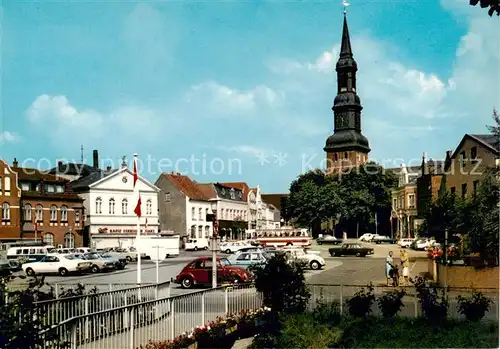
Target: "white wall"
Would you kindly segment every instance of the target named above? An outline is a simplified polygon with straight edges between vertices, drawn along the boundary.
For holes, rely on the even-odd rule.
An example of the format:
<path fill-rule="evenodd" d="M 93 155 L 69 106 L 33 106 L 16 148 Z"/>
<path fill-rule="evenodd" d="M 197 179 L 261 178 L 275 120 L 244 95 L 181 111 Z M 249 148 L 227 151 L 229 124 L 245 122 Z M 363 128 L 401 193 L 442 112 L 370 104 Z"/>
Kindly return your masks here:
<path fill-rule="evenodd" d="M 192 226 L 196 226 L 195 227 L 196 238 L 208 238 L 211 236 L 213 231 L 212 222 L 206 221 L 206 214 L 212 214 L 211 202 L 194 200 L 186 198 L 186 222 L 187 232 L 188 236 L 192 236 L 191 232 Z M 201 226 L 201 237 L 199 229 Z"/>
<path fill-rule="evenodd" d="M 228 200 L 220 199 L 217 202 L 217 218 L 223 220 L 233 221 L 242 220 L 247 220 L 249 215 L 248 212 L 248 203 L 245 201 L 240 202 Z M 241 219 L 236 219 L 239 217 Z"/>

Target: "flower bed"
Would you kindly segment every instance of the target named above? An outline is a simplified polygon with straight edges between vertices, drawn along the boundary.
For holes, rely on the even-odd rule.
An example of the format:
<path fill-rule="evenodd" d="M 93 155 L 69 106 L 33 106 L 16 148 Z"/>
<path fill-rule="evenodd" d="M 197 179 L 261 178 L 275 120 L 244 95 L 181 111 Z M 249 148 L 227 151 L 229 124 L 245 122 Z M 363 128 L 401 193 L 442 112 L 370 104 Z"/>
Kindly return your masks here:
<path fill-rule="evenodd" d="M 270 309 L 268 308 L 262 308 L 255 310 L 244 310 L 236 314 L 228 314 L 226 318 L 219 317 L 215 320 L 204 325 L 193 329 L 188 333 L 184 333 L 178 336 L 174 340 L 158 341 L 150 341 L 147 345 L 138 347 L 138 349 L 181 349 L 185 348 L 192 349 L 203 349 L 216 348 L 223 349 L 232 347 L 237 339 L 250 337 L 256 334 L 266 323 L 266 316 Z"/>

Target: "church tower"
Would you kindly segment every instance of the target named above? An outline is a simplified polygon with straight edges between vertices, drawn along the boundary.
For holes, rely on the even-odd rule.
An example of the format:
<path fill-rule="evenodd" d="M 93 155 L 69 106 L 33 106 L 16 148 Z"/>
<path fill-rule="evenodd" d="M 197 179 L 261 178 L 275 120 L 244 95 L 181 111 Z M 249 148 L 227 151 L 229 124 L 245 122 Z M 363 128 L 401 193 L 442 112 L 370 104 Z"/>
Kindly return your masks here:
<path fill-rule="evenodd" d="M 368 141 L 361 131 L 361 112 L 362 108 L 360 100 L 356 92 L 356 80 L 357 64 L 353 56 L 348 28 L 346 11 L 344 11 L 344 17 L 342 37 L 340 55 L 336 67 L 338 87 L 337 92 L 332 109 L 334 113 L 334 133 L 327 139 L 324 149 L 327 159 L 327 164 L 326 169 L 327 173 L 335 173 L 353 167 L 357 167 L 367 162 L 370 150 Z"/>

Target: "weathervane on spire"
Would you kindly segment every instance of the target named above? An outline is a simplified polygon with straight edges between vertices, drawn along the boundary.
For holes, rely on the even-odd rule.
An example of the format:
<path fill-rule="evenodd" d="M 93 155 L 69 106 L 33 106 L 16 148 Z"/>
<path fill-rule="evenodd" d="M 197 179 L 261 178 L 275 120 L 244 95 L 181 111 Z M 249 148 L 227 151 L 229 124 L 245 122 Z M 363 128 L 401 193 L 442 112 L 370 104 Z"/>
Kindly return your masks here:
<path fill-rule="evenodd" d="M 347 7 L 351 4 L 347 1 L 349 0 L 343 0 L 344 12 L 344 14 L 347 14 Z"/>

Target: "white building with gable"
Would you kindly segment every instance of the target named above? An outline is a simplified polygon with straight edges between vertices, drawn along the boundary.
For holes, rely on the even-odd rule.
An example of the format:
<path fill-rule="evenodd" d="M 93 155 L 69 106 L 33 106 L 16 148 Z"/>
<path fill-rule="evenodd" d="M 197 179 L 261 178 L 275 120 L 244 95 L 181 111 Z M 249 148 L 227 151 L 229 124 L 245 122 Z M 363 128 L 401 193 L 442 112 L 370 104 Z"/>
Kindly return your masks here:
<path fill-rule="evenodd" d="M 113 247 L 126 247 L 135 246 L 138 218 L 134 212 L 138 201 L 138 196 L 133 187 L 133 172 L 125 165 L 119 170 L 98 170 L 71 183 L 72 190 L 84 199 L 85 215 L 85 228 L 88 232 L 90 237 L 90 246 L 98 248 Z M 141 234 L 145 236 L 156 236 L 159 232 L 158 207 L 158 198 L 159 188 L 140 176 L 136 184 L 141 197 L 141 213 L 140 224 Z"/>

